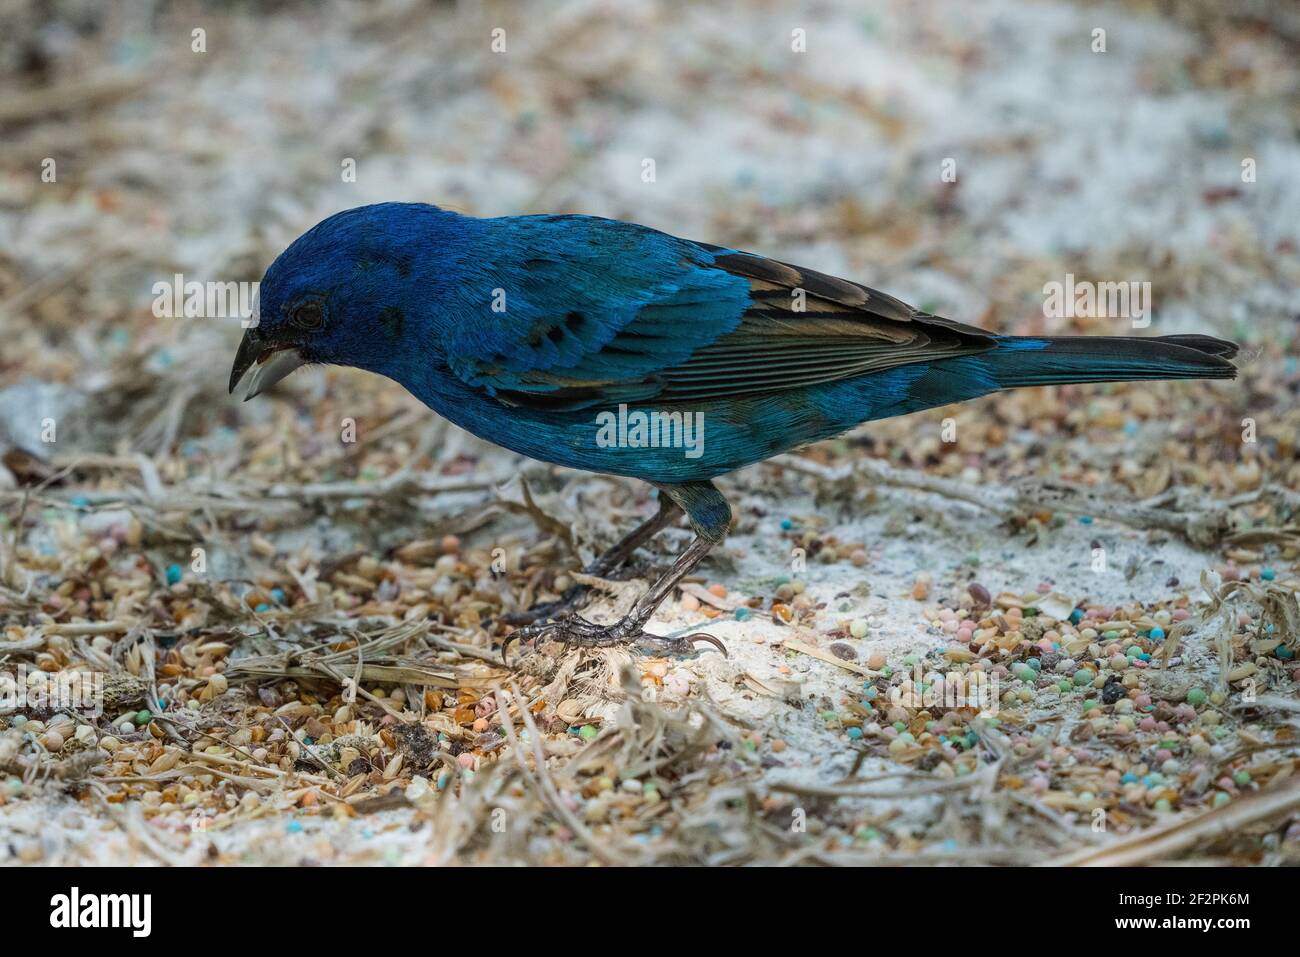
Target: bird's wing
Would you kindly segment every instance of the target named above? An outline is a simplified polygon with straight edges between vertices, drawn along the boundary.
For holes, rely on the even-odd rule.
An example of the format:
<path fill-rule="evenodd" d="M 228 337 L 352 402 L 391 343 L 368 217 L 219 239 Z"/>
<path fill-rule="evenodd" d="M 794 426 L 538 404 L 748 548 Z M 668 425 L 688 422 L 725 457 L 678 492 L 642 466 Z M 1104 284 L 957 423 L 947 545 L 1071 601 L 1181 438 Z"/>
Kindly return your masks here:
<path fill-rule="evenodd" d="M 586 241 L 573 242 L 574 230 L 565 230 L 548 246 L 529 245 L 522 278 L 502 278 L 505 306 L 502 317 L 487 323 L 469 324 L 450 349 L 452 369 L 464 380 L 508 404 L 551 409 L 573 409 L 622 402 L 689 402 L 723 396 L 776 393 L 882 371 L 902 365 L 987 351 L 995 338 L 984 330 L 921 313 L 892 297 L 862 285 L 759 256 L 681 240 L 641 227 L 582 217 L 564 217 Z"/>

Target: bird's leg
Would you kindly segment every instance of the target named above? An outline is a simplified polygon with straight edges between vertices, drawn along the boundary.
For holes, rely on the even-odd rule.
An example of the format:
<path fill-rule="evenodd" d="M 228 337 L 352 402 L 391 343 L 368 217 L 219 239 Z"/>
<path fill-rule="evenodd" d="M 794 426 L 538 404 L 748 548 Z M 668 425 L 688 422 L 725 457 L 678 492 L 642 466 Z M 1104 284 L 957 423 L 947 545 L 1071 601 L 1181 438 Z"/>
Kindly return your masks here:
<path fill-rule="evenodd" d="M 549 623 L 529 625 L 509 635 L 502 649 L 503 659 L 514 641 L 536 641 L 550 639 L 581 647 L 600 647 L 625 644 L 636 644 L 662 653 L 683 654 L 694 651 L 694 641 L 707 641 L 726 654 L 725 646 L 713 636 L 701 633 L 672 638 L 650 634 L 642 630 L 657 608 L 679 582 L 696 567 L 709 551 L 724 538 L 730 519 L 730 507 L 709 481 L 684 485 L 661 486 L 661 491 L 687 512 L 697 533 L 690 546 L 635 604 L 623 619 L 609 626 L 596 625 L 574 615 Z"/>
<path fill-rule="evenodd" d="M 674 521 L 682 514 L 681 508 L 667 496 L 661 496 L 657 513 L 630 532 L 613 546 L 594 560 L 583 572 L 588 575 L 603 577 L 614 571 L 630 558 L 636 549 Z"/>
<path fill-rule="evenodd" d="M 657 513 L 643 522 L 594 560 L 583 570 L 585 574 L 597 577 L 605 577 L 625 563 L 639 547 L 674 521 L 683 511 L 670 497 L 661 494 Z M 500 616 L 501 620 L 510 625 L 530 624 L 540 620 L 554 617 L 571 610 L 589 589 L 588 585 L 576 584 L 565 591 L 564 595 L 558 600 L 536 605 L 529 609 Z"/>

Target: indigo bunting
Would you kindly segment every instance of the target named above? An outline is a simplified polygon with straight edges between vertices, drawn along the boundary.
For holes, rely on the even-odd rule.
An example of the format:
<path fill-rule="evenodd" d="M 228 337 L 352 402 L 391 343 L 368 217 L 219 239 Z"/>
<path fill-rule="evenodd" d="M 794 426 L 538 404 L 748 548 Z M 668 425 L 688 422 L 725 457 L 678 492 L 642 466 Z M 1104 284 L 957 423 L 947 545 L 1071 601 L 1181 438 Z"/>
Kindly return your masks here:
<path fill-rule="evenodd" d="M 685 240 L 641 225 L 580 215 L 537 215 L 476 219 L 430 205 L 386 203 L 351 209 L 329 217 L 295 240 L 269 267 L 260 285 L 257 323 L 246 331 L 233 364 L 230 391 L 254 368 L 249 399 L 306 362 L 361 368 L 396 380 L 437 413 L 484 439 L 530 457 L 577 469 L 635 477 L 659 488 L 660 511 L 599 558 L 591 570 L 608 574 L 640 545 L 685 512 L 696 538 L 619 623 L 602 627 L 570 613 L 522 627 L 506 640 L 551 637 L 584 647 L 631 643 L 671 653 L 689 653 L 697 640 L 723 644 L 705 633 L 670 639 L 643 631 L 655 608 L 727 533 L 732 510 L 711 479 L 790 449 L 834 436 L 861 423 L 965 400 L 1011 387 L 1153 379 L 1234 378 L 1235 344 L 1203 335 L 1148 337 L 1012 337 L 930 315 L 866 286 L 747 252 Z"/>

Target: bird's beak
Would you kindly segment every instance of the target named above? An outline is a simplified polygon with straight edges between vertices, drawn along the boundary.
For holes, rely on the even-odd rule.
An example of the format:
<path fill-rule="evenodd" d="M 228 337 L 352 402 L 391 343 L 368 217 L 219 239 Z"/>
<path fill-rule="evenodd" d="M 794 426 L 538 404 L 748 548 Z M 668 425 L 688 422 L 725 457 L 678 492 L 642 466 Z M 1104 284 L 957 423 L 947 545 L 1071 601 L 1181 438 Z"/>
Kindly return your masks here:
<path fill-rule="evenodd" d="M 237 352 L 232 369 L 228 390 L 232 394 L 251 368 L 253 371 L 244 401 L 253 398 L 287 376 L 306 362 L 294 346 L 267 343 L 258 338 L 255 329 L 249 329 L 245 333 Z"/>

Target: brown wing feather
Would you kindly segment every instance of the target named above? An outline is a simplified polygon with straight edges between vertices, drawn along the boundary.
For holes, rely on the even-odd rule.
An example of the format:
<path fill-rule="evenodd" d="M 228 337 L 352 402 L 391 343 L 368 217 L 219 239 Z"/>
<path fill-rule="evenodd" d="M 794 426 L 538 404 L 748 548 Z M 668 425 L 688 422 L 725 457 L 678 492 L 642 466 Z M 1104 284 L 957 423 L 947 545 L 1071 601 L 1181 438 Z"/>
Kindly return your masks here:
<path fill-rule="evenodd" d="M 993 347 L 993 336 L 983 330 L 920 313 L 896 298 L 863 285 L 771 259 L 719 250 L 714 264 L 750 280 L 754 304 L 742 319 L 740 328 L 694 353 L 686 363 L 658 373 L 664 388 L 658 398 L 687 401 L 718 396 L 781 391 L 840 380 L 916 362 L 977 353 Z"/>
<path fill-rule="evenodd" d="M 696 244 L 716 254 L 712 264 L 750 280 L 753 303 L 736 330 L 695 351 L 687 361 L 639 382 L 584 382 L 555 373 L 537 378 L 560 389 L 540 394 L 501 392 L 498 397 L 509 403 L 574 409 L 601 400 L 689 402 L 717 397 L 780 392 L 886 370 L 908 364 L 982 352 L 993 347 L 994 337 L 984 330 L 920 312 L 892 296 L 860 284 L 779 261 L 702 244 Z M 605 348 L 618 348 L 618 338 Z"/>

